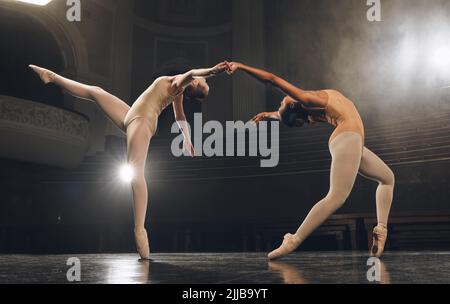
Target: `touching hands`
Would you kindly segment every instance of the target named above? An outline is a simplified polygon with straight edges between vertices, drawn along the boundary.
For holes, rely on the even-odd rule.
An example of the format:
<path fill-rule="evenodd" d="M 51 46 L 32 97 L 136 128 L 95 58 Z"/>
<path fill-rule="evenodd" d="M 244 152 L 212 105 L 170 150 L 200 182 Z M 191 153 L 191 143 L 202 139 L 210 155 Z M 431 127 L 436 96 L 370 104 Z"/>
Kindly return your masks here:
<path fill-rule="evenodd" d="M 211 72 L 212 76 L 216 76 L 224 72 L 228 69 L 228 65 L 227 62 L 222 62 L 213 67 Z"/>
<path fill-rule="evenodd" d="M 225 61 L 226 65 L 227 66 L 226 71 L 229 75 L 232 75 L 240 68 L 241 64 L 237 62 L 229 62 Z"/>

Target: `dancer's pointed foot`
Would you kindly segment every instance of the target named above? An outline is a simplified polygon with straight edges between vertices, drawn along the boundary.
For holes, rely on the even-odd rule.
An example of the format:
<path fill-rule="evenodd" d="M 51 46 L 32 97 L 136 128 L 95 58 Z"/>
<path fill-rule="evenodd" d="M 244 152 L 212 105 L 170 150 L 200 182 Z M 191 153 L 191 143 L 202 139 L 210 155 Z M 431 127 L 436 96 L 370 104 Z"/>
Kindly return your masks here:
<path fill-rule="evenodd" d="M 384 251 L 385 245 L 387 238 L 388 231 L 386 225 L 382 224 L 377 224 L 379 225 L 375 227 L 373 231 L 373 241 L 371 251 L 371 256 L 379 258 L 381 257 Z"/>
<path fill-rule="evenodd" d="M 277 249 L 273 251 L 268 254 L 268 259 L 273 260 L 281 258 L 289 254 L 294 251 L 298 248 L 300 242 L 296 239 L 295 235 L 289 234 L 284 235 L 284 240 L 281 246 Z"/>
<path fill-rule="evenodd" d="M 29 65 L 29 69 L 30 68 L 35 72 L 36 72 L 41 79 L 44 83 L 45 84 L 52 82 L 55 76 L 55 73 L 49 70 L 33 65 Z"/>
<path fill-rule="evenodd" d="M 150 251 L 148 238 L 146 230 L 143 228 L 141 229 L 135 229 L 135 238 L 137 250 L 140 256 L 143 260 L 149 260 L 150 258 Z"/>

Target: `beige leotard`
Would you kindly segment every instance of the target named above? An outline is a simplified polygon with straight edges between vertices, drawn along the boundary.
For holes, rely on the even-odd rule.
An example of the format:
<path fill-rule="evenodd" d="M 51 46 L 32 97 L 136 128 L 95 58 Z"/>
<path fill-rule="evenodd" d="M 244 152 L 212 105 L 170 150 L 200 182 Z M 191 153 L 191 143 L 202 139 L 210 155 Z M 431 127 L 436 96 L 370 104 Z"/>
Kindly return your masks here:
<path fill-rule="evenodd" d="M 313 108 L 303 107 L 311 113 L 310 118 L 312 122 L 327 122 L 337 128 L 330 137 L 329 144 L 340 134 L 346 132 L 355 132 L 361 135 L 364 143 L 365 135 L 364 125 L 361 118 L 353 102 L 351 101 L 339 92 L 334 90 L 327 90 L 325 91 L 328 95 L 328 102 L 326 108 Z"/>
<path fill-rule="evenodd" d="M 175 97 L 179 96 L 182 92 L 176 95 L 170 95 L 170 88 L 171 82 L 169 77 L 165 76 L 156 79 L 150 87 L 145 91 L 141 95 L 135 102 L 127 114 L 124 121 L 125 128 L 127 128 L 132 122 L 138 118 L 147 118 L 151 125 L 152 135 L 154 135 L 157 129 L 158 117 L 165 108 L 172 103 Z"/>

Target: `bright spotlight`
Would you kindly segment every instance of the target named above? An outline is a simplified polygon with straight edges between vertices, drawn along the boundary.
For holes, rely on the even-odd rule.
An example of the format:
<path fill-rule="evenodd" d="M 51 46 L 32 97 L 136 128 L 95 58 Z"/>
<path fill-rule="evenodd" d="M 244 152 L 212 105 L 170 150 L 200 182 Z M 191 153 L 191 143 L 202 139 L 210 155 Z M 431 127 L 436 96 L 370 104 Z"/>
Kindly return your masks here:
<path fill-rule="evenodd" d="M 436 68 L 448 69 L 450 65 L 450 46 L 438 46 L 432 51 L 430 59 L 431 64 Z"/>
<path fill-rule="evenodd" d="M 53 0 L 17 0 L 15 1 L 22 2 L 36 5 L 43 6 L 44 6 L 51 2 Z"/>
<path fill-rule="evenodd" d="M 125 183 L 129 183 L 133 180 L 134 176 L 134 171 L 132 166 L 128 164 L 126 164 L 122 166 L 119 171 L 119 179 Z"/>

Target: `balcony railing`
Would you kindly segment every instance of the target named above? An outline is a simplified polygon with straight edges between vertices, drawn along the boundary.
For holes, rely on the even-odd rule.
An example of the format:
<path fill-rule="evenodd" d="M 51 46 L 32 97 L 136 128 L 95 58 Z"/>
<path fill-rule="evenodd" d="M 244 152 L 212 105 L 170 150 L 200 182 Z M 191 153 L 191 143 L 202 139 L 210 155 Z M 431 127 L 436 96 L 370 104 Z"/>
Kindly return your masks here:
<path fill-rule="evenodd" d="M 89 119 L 80 114 L 63 109 L 13 97 L 0 95 L 0 157 L 13 159 L 21 161 L 43 164 L 66 168 L 75 168 L 81 164 L 87 151 L 89 143 Z"/>

